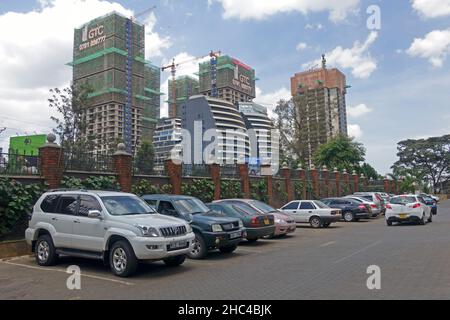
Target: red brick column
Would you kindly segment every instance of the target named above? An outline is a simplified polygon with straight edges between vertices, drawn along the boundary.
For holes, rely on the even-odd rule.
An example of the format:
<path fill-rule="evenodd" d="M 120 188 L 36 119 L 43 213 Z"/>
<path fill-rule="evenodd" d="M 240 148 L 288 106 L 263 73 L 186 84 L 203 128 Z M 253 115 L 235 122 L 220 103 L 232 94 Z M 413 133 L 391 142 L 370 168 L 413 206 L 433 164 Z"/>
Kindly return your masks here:
<path fill-rule="evenodd" d="M 361 174 L 361 175 L 360 179 L 364 190 L 361 191 L 366 191 L 368 186 L 368 181 L 367 176 L 366 178 L 364 174 Z"/>
<path fill-rule="evenodd" d="M 268 203 L 269 205 L 273 205 L 273 177 L 270 165 L 263 165 L 265 164 L 261 165 L 261 175 L 266 177 L 267 191 Z"/>
<path fill-rule="evenodd" d="M 391 182 L 391 186 L 390 190 L 393 192 L 395 192 L 395 191 L 397 188 L 397 181 L 393 180 Z"/>
<path fill-rule="evenodd" d="M 281 169 L 282 176 L 284 177 L 285 181 L 285 185 L 287 196 L 288 202 L 293 201 L 294 199 L 294 194 L 291 181 L 291 171 L 289 167 L 285 166 L 284 165 Z"/>
<path fill-rule="evenodd" d="M 384 192 L 386 193 L 390 193 L 390 183 L 389 179 L 385 178 L 384 183 Z"/>
<path fill-rule="evenodd" d="M 300 200 L 306 200 L 307 193 L 307 189 L 306 174 L 304 169 L 300 167 L 297 169 L 299 172 L 299 177 L 301 181 L 302 185 L 302 193 L 301 195 L 302 199 Z"/>
<path fill-rule="evenodd" d="M 182 184 L 182 166 L 183 165 L 174 163 L 171 159 L 166 159 L 168 160 L 165 160 L 166 171 L 169 177 L 169 180 L 172 187 L 172 194 L 179 195 L 183 192 L 181 188 Z"/>
<path fill-rule="evenodd" d="M 353 187 L 353 192 L 359 192 L 359 177 L 355 170 L 353 170 L 352 177 L 354 188 Z"/>
<path fill-rule="evenodd" d="M 336 196 L 339 197 L 341 196 L 341 192 L 340 177 L 340 173 L 337 168 L 334 168 L 335 181 L 336 185 Z"/>
<path fill-rule="evenodd" d="M 210 167 L 211 177 L 215 186 L 214 195 L 214 200 L 219 200 L 221 196 L 221 188 L 220 169 L 220 165 L 215 163 L 214 164 L 210 164 Z"/>
<path fill-rule="evenodd" d="M 312 181 L 312 186 L 314 195 L 318 198 L 320 198 L 319 188 L 318 173 L 317 169 L 313 166 L 312 166 L 310 170 L 310 173 Z"/>
<path fill-rule="evenodd" d="M 351 192 L 350 177 L 349 173 L 348 173 L 345 168 L 342 175 L 343 176 L 343 180 L 349 191 L 350 192 Z"/>
<path fill-rule="evenodd" d="M 126 148 L 124 144 L 120 143 L 117 147 L 117 151 L 113 155 L 113 160 L 114 170 L 117 176 L 118 181 L 122 192 L 131 192 L 132 186 L 132 155 L 126 152 Z"/>
<path fill-rule="evenodd" d="M 248 168 L 247 164 L 237 164 L 237 169 L 241 182 L 241 189 L 242 193 L 246 199 L 250 198 L 250 184 L 249 177 Z"/>
<path fill-rule="evenodd" d="M 39 157 L 40 161 L 39 166 L 41 176 L 44 178 L 50 189 L 54 189 L 59 188 L 63 176 L 64 168 L 64 157 L 63 150 L 60 146 L 55 143 L 57 137 L 53 134 L 49 134 L 47 137 L 47 143 L 39 149 Z"/>
<path fill-rule="evenodd" d="M 325 189 L 326 187 L 325 193 L 325 197 L 330 197 L 329 176 L 329 172 L 327 168 L 327 166 L 323 166 L 322 171 L 322 176 L 325 183 Z"/>

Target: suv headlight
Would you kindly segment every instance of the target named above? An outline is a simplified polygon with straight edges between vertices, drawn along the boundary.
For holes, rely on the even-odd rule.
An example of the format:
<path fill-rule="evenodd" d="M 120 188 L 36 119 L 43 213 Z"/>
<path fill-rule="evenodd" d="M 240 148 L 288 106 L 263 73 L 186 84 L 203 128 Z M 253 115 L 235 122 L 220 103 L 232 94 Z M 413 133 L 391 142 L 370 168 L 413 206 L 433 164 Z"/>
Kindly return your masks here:
<path fill-rule="evenodd" d="M 160 235 L 157 229 L 156 228 L 139 225 L 136 225 L 137 228 L 141 231 L 141 235 L 145 237 L 159 237 Z"/>
<path fill-rule="evenodd" d="M 276 218 L 275 221 L 275 223 L 281 224 L 285 224 L 286 222 L 286 221 L 282 219 Z"/>
<path fill-rule="evenodd" d="M 215 232 L 222 232 L 223 230 L 221 225 L 219 224 L 213 224 L 212 227 L 212 231 Z"/>
<path fill-rule="evenodd" d="M 242 221 L 243 220 L 239 220 L 239 228 L 244 228 L 244 225 Z"/>
<path fill-rule="evenodd" d="M 186 226 L 186 231 L 187 233 L 191 233 L 193 231 L 192 227 L 188 224 Z"/>

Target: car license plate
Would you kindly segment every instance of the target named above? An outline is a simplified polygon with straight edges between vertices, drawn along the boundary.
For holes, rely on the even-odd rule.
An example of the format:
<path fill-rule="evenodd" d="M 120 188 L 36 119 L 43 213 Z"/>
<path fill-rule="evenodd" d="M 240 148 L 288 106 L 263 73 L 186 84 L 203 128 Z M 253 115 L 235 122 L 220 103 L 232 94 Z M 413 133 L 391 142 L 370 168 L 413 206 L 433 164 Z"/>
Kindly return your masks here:
<path fill-rule="evenodd" d="M 408 218 L 408 215 L 406 214 L 401 214 L 399 215 L 400 219 L 404 219 Z"/>
<path fill-rule="evenodd" d="M 174 242 L 170 243 L 167 247 L 168 247 L 168 250 L 175 250 L 183 248 L 185 248 L 187 247 L 187 243 L 186 241 L 183 241 L 179 242 Z"/>
<path fill-rule="evenodd" d="M 235 233 L 230 233 L 230 239 L 234 239 L 242 237 L 241 236 L 241 232 L 233 232 Z"/>
<path fill-rule="evenodd" d="M 265 225 L 269 225 L 270 223 L 271 222 L 267 219 L 264 219 L 264 223 Z"/>

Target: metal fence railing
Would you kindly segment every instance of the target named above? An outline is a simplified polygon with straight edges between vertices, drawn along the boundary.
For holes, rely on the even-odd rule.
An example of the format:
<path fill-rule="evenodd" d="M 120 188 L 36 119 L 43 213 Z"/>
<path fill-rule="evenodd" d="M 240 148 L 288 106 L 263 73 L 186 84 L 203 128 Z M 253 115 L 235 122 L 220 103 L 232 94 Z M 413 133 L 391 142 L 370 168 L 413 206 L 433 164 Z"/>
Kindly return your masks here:
<path fill-rule="evenodd" d="M 12 152 L 8 153 L 0 153 L 0 175 L 39 175 L 39 159 L 40 159 L 38 155 L 33 155 L 21 154 L 18 152 Z"/>
<path fill-rule="evenodd" d="M 100 172 L 114 172 L 113 164 L 113 160 L 111 156 L 107 154 L 83 153 L 65 153 L 64 158 L 65 170 L 72 171 Z"/>
<path fill-rule="evenodd" d="M 221 176 L 228 178 L 239 178 L 239 175 L 237 171 L 237 166 L 234 164 L 230 164 L 232 165 L 222 165 L 220 168 L 220 172 Z"/>
<path fill-rule="evenodd" d="M 187 177 L 191 176 L 194 177 L 211 177 L 210 165 L 200 164 L 183 164 L 182 167 L 182 176 Z"/>

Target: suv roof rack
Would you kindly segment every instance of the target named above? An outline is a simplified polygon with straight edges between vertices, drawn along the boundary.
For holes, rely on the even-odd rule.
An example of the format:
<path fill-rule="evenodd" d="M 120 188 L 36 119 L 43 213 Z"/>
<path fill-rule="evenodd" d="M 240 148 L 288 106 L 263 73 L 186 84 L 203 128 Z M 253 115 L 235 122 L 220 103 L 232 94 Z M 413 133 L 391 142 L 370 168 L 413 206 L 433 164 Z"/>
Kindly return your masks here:
<path fill-rule="evenodd" d="M 57 189 L 51 189 L 46 192 L 60 192 L 75 191 L 84 192 L 88 192 L 88 190 L 79 188 L 61 188 Z"/>

